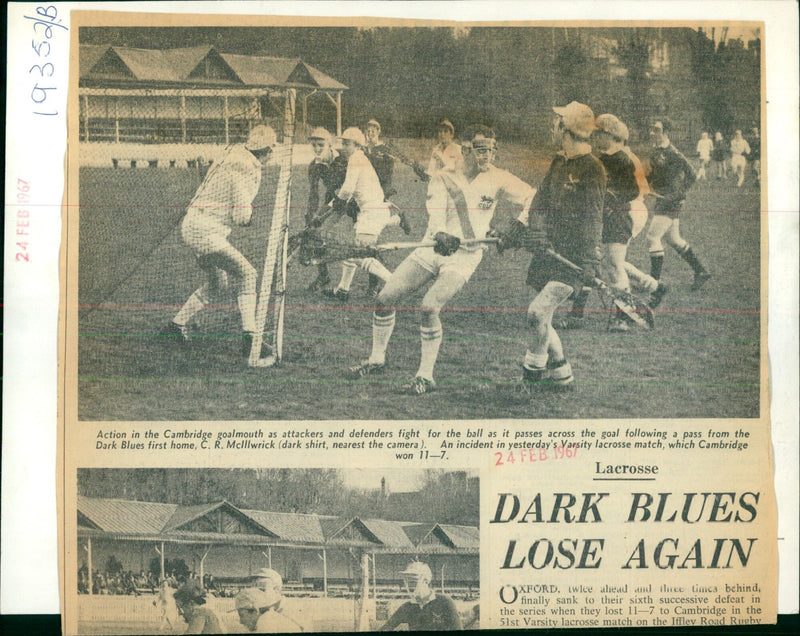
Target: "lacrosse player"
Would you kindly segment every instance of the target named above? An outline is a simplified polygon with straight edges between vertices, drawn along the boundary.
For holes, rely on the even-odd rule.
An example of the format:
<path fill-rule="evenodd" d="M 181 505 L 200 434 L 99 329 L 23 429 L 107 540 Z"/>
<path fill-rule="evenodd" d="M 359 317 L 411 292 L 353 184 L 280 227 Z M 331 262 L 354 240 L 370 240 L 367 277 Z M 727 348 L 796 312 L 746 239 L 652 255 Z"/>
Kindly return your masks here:
<path fill-rule="evenodd" d="M 402 212 L 396 214 L 392 214 L 375 170 L 363 150 L 366 145 L 365 135 L 357 128 L 351 127 L 344 131 L 341 138 L 342 142 L 340 153 L 347 161 L 347 168 L 344 182 L 337 192 L 333 201 L 333 207 L 344 209 L 351 200 L 358 205 L 358 213 L 354 228 L 356 243 L 367 245 L 376 244 L 379 236 L 386 226 L 401 226 L 405 231 L 409 227 Z M 374 258 L 349 259 L 344 262 L 340 281 L 335 288 L 326 290 L 325 296 L 344 302 L 348 299 L 350 289 L 356 270 L 360 267 L 385 282 L 392 274 L 381 262 Z"/>
<path fill-rule="evenodd" d="M 406 625 L 408 631 L 446 631 L 463 630 L 462 622 L 454 602 L 449 596 L 442 594 L 437 594 L 431 586 L 432 580 L 432 573 L 430 567 L 422 562 L 416 561 L 411 563 L 400 573 L 410 600 L 402 604 L 389 618 L 385 624 L 381 627 L 381 631 L 392 631 L 402 625 Z"/>
<path fill-rule="evenodd" d="M 749 155 L 751 151 L 748 141 L 743 138 L 741 130 L 736 130 L 730 145 L 731 157 L 731 166 L 733 175 L 737 177 L 737 187 L 741 187 L 744 181 L 746 166 L 746 160 L 745 155 Z"/>
<path fill-rule="evenodd" d="M 312 132 L 309 138 L 314 154 L 314 158 L 308 167 L 309 189 L 309 200 L 305 220 L 307 227 L 319 227 L 324 221 L 325 211 L 334 198 L 336 190 L 342 185 L 346 171 L 346 163 L 331 146 L 332 135 L 324 128 L 318 126 Z M 318 265 L 318 275 L 309 287 L 309 291 L 322 291 L 331 283 L 327 265 L 323 263 Z"/>
<path fill-rule="evenodd" d="M 697 144 L 696 148 L 700 161 L 700 165 L 697 178 L 698 181 L 707 179 L 706 171 L 711 159 L 711 154 L 714 147 L 714 142 L 709 137 L 708 132 L 703 132 L 700 139 Z"/>
<path fill-rule="evenodd" d="M 728 148 L 721 132 L 717 131 L 714 138 L 713 145 L 712 156 L 716 169 L 716 179 L 722 179 L 727 178 L 727 170 Z"/>
<path fill-rule="evenodd" d="M 388 148 L 380 138 L 381 130 L 381 126 L 379 122 L 374 119 L 370 119 L 367 123 L 364 129 L 366 143 L 364 147 L 364 151 L 374 168 L 384 193 L 385 198 L 392 196 L 395 192 L 392 187 L 395 163 L 395 160 Z"/>
<path fill-rule="evenodd" d="M 759 128 L 755 127 L 751 131 L 751 137 L 748 143 L 751 149 L 750 157 L 755 175 L 755 177 L 757 187 L 760 183 L 761 164 L 760 160 L 761 144 Z"/>
<path fill-rule="evenodd" d="M 244 333 L 242 351 L 245 356 L 249 355 L 253 335 L 257 329 L 255 320 L 257 272 L 245 257 L 228 240 L 233 225 L 248 226 L 253 212 L 252 203 L 260 189 L 262 170 L 277 143 L 277 135 L 270 126 L 258 125 L 251 130 L 245 143 L 234 145 L 221 161 L 211 168 L 196 193 L 182 222 L 181 231 L 183 240 L 195 253 L 198 264 L 209 280 L 194 292 L 168 325 L 161 331 L 161 335 L 168 336 L 186 347 L 189 335 L 188 322 L 200 311 L 227 290 L 229 275 L 237 285 L 237 299 Z"/>
<path fill-rule="evenodd" d="M 429 217 L 426 237 L 436 243 L 434 247 L 419 247 L 401 263 L 378 296 L 373 318 L 373 341 L 371 356 L 348 371 L 354 379 L 384 371 L 386 351 L 395 323 L 395 304 L 424 285 L 431 283 L 421 302 L 421 355 L 419 368 L 411 382 L 403 386 L 403 391 L 413 395 L 425 394 L 435 389 L 433 371 L 442 339 L 441 309 L 467 282 L 482 259 L 485 245 L 462 245 L 462 239 L 483 238 L 487 235 L 499 198 L 504 198 L 518 206 L 526 207 L 535 192 L 532 188 L 512 174 L 493 165 L 496 148 L 495 132 L 486 126 L 476 126 L 462 147 L 464 158 L 463 171 L 441 172 L 432 179 L 428 189 L 426 205 Z"/>
<path fill-rule="evenodd" d="M 454 141 L 455 132 L 453 124 L 448 119 L 442 119 L 437 126 L 437 136 L 438 142 L 432 152 L 431 157 L 426 172 L 429 176 L 434 177 L 439 171 L 448 171 L 453 172 L 461 169 L 463 162 L 463 157 L 460 145 Z"/>
<path fill-rule="evenodd" d="M 641 215 L 640 182 L 637 178 L 637 168 L 632 151 L 624 145 L 630 135 L 627 126 L 613 114 L 603 114 L 596 118 L 597 129 L 595 136 L 601 162 L 607 174 L 607 185 L 604 199 L 602 241 L 606 248 L 610 283 L 615 287 L 624 291 L 630 291 L 629 272 L 634 273 L 637 281 L 646 282 L 645 287 L 652 292 L 651 306 L 658 306 L 666 293 L 667 287 L 641 272 L 626 260 L 628 246 L 634 234 L 634 205 L 638 208 L 636 214 L 639 218 L 637 234 L 643 226 Z M 629 319 L 619 310 L 610 330 L 618 332 L 629 331 Z M 647 212 L 645 207 L 643 216 L 646 223 Z"/>
<path fill-rule="evenodd" d="M 560 338 L 552 323 L 554 311 L 571 296 L 578 296 L 584 287 L 590 288 L 597 273 L 600 257 L 598 246 L 601 238 L 603 205 L 606 188 L 606 177 L 602 162 L 592 155 L 589 140 L 596 127 L 594 114 L 588 106 L 574 101 L 564 107 L 554 107 L 553 140 L 559 150 L 531 204 L 501 237 L 503 246 L 514 247 L 525 246 L 534 253 L 527 275 L 527 283 L 537 293 L 528 307 L 527 319 L 532 332 L 523 363 L 522 386 L 527 389 L 536 386 L 566 387 L 574 381 L 570 363 L 566 360 Z M 580 277 L 547 254 L 550 247 L 558 253 L 582 267 Z"/>
<path fill-rule="evenodd" d="M 651 263 L 650 275 L 656 280 L 660 280 L 665 252 L 662 240 L 672 247 L 694 271 L 694 279 L 691 290 L 699 290 L 712 276 L 704 267 L 690 246 L 680 234 L 679 216 L 687 191 L 695 182 L 696 174 L 690 163 L 671 143 L 668 137 L 671 125 L 670 120 L 662 119 L 651 126 L 650 135 L 653 146 L 650 159 L 651 172 L 650 177 L 650 186 L 656 198 L 654 206 L 654 216 L 647 234 L 647 240 Z"/>

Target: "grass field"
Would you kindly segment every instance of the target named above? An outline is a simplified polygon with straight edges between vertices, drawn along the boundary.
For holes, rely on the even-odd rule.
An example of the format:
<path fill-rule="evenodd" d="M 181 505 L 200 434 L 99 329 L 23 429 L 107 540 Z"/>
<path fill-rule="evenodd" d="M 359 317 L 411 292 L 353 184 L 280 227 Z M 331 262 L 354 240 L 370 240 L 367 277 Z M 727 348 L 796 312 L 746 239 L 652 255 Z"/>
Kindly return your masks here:
<path fill-rule="evenodd" d="M 107 595 L 79 595 L 76 608 L 78 615 L 78 634 L 126 634 L 135 635 L 166 633 L 180 634 L 185 632 L 186 624 L 181 618 L 172 615 L 173 629 L 160 630 L 161 613 L 153 604 L 154 595 L 146 594 L 138 597 Z M 282 604 L 290 613 L 316 632 L 352 632 L 357 622 L 359 607 L 356 599 L 348 598 L 323 597 L 287 597 Z M 209 596 L 208 605 L 222 621 L 227 633 L 250 633 L 239 622 L 234 599 Z M 404 598 L 380 599 L 373 607 L 368 618 L 371 631 L 377 631 L 392 612 L 404 602 Z M 463 619 L 470 617 L 474 606 L 479 604 L 479 599 L 463 600 L 455 599 L 456 606 Z"/>
<path fill-rule="evenodd" d="M 397 388 L 416 371 L 419 353 L 418 320 L 414 310 L 422 294 L 413 295 L 398 316 L 385 375 L 356 383 L 343 378 L 346 367 L 368 355 L 371 339 L 371 314 L 364 273 L 358 273 L 348 306 L 337 305 L 305 290 L 317 271 L 292 262 L 289 269 L 284 364 L 273 369 L 248 369 L 239 354 L 239 317 L 233 305 L 207 311 L 188 355 L 169 348 L 157 332 L 203 279 L 189 251 L 181 245 L 176 227 L 197 184 L 197 175 L 183 169 L 119 170 L 85 167 L 81 172 L 80 272 L 79 417 L 86 420 L 331 419 L 625 418 L 754 417 L 759 416 L 760 228 L 759 192 L 750 178 L 740 190 L 728 182 L 701 182 L 690 192 L 681 221 L 682 231 L 715 276 L 701 292 L 691 292 L 692 272 L 674 252 L 666 253 L 663 280 L 672 288 L 656 315 L 656 330 L 614 334 L 606 331 L 607 315 L 593 296 L 585 329 L 561 333 L 577 379 L 573 391 L 522 396 L 514 391 L 526 345 L 525 311 L 531 295 L 524 283 L 528 254 L 488 252 L 472 279 L 442 314 L 444 337 L 435 374 L 440 391 L 421 397 L 400 396 Z M 408 211 L 416 238 L 422 235 L 426 222 L 424 186 L 405 165 L 395 169 L 396 203 Z M 502 146 L 496 163 L 535 185 L 547 169 L 548 156 L 519 146 Z M 248 236 L 232 235 L 232 240 L 260 267 L 263 257 L 253 236 L 265 237 L 270 205 L 263 195 L 255 204 L 264 206 Z M 305 167 L 298 166 L 293 174 L 293 231 L 300 228 L 307 194 Z M 628 258 L 647 272 L 650 266 L 642 235 L 633 242 Z M 423 160 L 430 145 L 406 141 L 407 154 Z M 383 234 L 388 241 L 404 238 L 396 227 Z M 406 255 L 390 254 L 390 269 Z"/>

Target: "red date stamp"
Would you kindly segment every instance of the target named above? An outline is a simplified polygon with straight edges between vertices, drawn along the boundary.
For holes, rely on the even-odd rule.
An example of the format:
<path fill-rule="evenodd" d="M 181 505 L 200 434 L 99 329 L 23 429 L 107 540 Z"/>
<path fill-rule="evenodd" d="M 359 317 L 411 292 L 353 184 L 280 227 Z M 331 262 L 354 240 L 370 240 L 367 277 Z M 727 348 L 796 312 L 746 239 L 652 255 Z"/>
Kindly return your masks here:
<path fill-rule="evenodd" d="M 16 196 L 17 204 L 21 206 L 16 213 L 15 252 L 15 262 L 30 262 L 29 240 L 30 238 L 30 211 L 24 207 L 30 203 L 30 183 L 24 180 L 17 178 L 17 192 Z"/>
<path fill-rule="evenodd" d="M 516 449 L 505 451 L 497 451 L 493 453 L 495 460 L 495 466 L 502 466 L 510 464 L 527 464 L 543 462 L 551 459 L 555 460 L 570 459 L 576 457 L 578 450 L 577 444 L 568 444 L 564 445 L 555 446 L 549 449 L 543 447 L 537 448 L 534 447 L 522 449 Z"/>

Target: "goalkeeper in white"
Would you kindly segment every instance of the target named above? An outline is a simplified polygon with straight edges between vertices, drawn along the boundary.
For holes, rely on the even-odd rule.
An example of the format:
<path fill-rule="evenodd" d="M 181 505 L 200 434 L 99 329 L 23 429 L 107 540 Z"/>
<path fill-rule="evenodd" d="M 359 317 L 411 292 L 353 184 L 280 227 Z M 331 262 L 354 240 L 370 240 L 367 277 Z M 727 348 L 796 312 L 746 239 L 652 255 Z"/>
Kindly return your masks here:
<path fill-rule="evenodd" d="M 237 299 L 244 334 L 242 349 L 244 355 L 249 355 L 253 336 L 256 330 L 256 300 L 257 271 L 239 250 L 228 241 L 233 225 L 246 226 L 250 223 L 253 203 L 261 184 L 262 170 L 277 143 L 276 133 L 270 126 L 258 125 L 251 130 L 246 143 L 234 145 L 219 163 L 213 166 L 198 189 L 182 221 L 181 230 L 183 240 L 194 252 L 199 266 L 207 274 L 207 281 L 193 293 L 172 320 L 162 331 L 161 335 L 176 339 L 183 346 L 187 345 L 189 332 L 187 325 L 196 314 L 228 289 L 228 275 L 237 286 Z"/>
<path fill-rule="evenodd" d="M 419 369 L 411 382 L 403 386 L 403 391 L 413 395 L 425 394 L 435 389 L 433 371 L 442 339 L 441 309 L 468 281 L 482 259 L 486 245 L 461 245 L 462 240 L 486 238 L 499 199 L 503 198 L 525 210 L 536 192 L 533 188 L 510 173 L 492 165 L 496 150 L 495 133 L 485 125 L 473 128 L 462 147 L 464 158 L 463 168 L 454 172 L 439 171 L 430 182 L 426 203 L 429 219 L 426 238 L 435 242 L 435 247 L 419 247 L 401 263 L 378 295 L 372 323 L 373 338 L 371 356 L 348 371 L 353 379 L 384 371 L 388 343 L 395 325 L 395 306 L 400 300 L 428 283 L 432 283 L 422 299 L 420 332 L 421 354 Z"/>

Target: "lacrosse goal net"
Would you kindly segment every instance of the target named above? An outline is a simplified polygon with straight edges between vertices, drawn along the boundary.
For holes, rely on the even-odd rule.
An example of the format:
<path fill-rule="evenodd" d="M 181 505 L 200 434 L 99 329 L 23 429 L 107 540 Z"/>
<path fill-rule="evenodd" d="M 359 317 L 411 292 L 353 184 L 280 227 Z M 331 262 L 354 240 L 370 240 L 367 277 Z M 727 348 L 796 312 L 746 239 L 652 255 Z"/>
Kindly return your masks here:
<path fill-rule="evenodd" d="M 249 227 L 234 227 L 228 241 L 242 253 L 258 272 L 257 329 L 247 361 L 250 366 L 267 366 L 281 359 L 286 265 L 286 250 L 290 210 L 295 112 L 295 91 L 290 88 L 277 94 L 256 93 L 238 98 L 215 96 L 192 98 L 162 95 L 135 104 L 112 92 L 81 102 L 81 131 L 79 149 L 79 324 L 81 343 L 81 373 L 100 376 L 157 375 L 164 371 L 165 339 L 158 334 L 206 278 L 192 250 L 181 241 L 181 222 L 197 190 L 235 144 L 243 143 L 254 126 L 267 123 L 278 133 L 278 144 L 263 171 Z M 201 350 L 196 361 L 207 370 L 216 365 L 230 366 L 234 348 L 241 357 L 242 329 L 235 288 L 222 289 L 190 322 L 192 351 Z M 273 355 L 268 359 L 259 358 L 264 341 Z M 178 123 L 168 117 L 171 110 L 182 116 Z M 106 124 L 113 112 L 113 127 Z"/>

